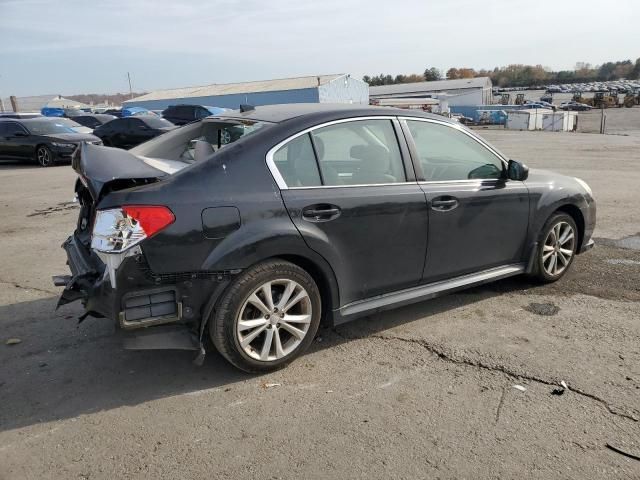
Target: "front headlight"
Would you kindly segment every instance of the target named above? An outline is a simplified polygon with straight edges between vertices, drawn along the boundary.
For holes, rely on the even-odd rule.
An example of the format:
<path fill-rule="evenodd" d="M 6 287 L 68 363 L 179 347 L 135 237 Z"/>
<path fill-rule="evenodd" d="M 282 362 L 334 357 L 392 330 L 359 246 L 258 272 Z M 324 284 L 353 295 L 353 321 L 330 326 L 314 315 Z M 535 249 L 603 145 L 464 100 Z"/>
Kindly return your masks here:
<path fill-rule="evenodd" d="M 577 182 L 581 185 L 590 196 L 593 196 L 593 193 L 589 185 L 583 180 L 579 178 L 575 177 L 574 177 Z"/>
<path fill-rule="evenodd" d="M 75 149 L 77 145 L 73 143 L 66 143 L 52 142 L 52 145 L 55 147 L 60 148 Z"/>

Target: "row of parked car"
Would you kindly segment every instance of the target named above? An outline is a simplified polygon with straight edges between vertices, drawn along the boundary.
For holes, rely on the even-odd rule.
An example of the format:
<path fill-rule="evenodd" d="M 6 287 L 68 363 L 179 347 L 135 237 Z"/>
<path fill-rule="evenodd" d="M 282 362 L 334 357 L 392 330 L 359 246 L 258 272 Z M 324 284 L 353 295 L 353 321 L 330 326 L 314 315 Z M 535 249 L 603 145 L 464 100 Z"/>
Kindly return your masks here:
<path fill-rule="evenodd" d="M 114 110 L 109 114 L 88 113 L 77 110 L 66 109 L 54 114 L 63 116 L 46 116 L 36 113 L 12 113 L 0 114 L 0 160 L 34 161 L 44 167 L 52 165 L 59 161 L 68 161 L 78 145 L 82 142 L 128 149 L 185 124 L 226 111 L 226 109 L 193 105 L 175 105 L 167 108 L 159 114 L 143 109 L 131 112 L 124 116 L 121 110 Z"/>

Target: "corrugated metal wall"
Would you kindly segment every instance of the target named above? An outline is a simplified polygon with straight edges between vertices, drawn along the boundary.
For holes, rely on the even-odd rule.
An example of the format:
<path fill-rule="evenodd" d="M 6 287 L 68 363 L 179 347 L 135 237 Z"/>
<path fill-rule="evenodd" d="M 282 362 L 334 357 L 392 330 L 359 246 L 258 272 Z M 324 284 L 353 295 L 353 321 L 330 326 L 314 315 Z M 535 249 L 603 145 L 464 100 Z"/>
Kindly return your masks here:
<path fill-rule="evenodd" d="M 133 106 L 146 108 L 150 110 L 161 110 L 171 105 L 182 104 L 187 104 L 213 106 L 225 108 L 238 109 L 241 104 L 248 104 L 256 106 L 275 104 L 300 103 L 317 103 L 319 100 L 319 93 L 317 88 L 306 89 L 262 92 L 256 92 L 244 94 L 223 95 L 219 96 L 191 97 L 144 101 L 135 101 L 127 102 L 127 106 Z"/>
<path fill-rule="evenodd" d="M 243 94 L 178 98 L 142 101 L 131 100 L 125 104 L 130 107 L 142 107 L 151 110 L 161 110 L 171 105 L 186 104 L 202 105 L 236 109 L 242 104 L 248 104 L 256 106 L 275 104 L 302 103 L 344 103 L 369 104 L 369 86 L 364 82 L 349 76 L 343 76 L 318 87 L 304 89 L 258 92 Z"/>
<path fill-rule="evenodd" d="M 338 78 L 319 87 L 319 103 L 342 103 L 365 104 L 369 104 L 369 85 L 364 81 L 348 76 L 344 76 Z"/>

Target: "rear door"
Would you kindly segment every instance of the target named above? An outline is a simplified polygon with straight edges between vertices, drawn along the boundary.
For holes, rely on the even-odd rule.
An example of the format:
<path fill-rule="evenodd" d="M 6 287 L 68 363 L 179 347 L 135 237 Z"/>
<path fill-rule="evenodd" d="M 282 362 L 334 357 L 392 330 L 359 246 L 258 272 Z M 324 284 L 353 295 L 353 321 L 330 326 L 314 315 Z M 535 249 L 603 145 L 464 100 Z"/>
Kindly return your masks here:
<path fill-rule="evenodd" d="M 425 193 L 429 209 L 429 238 L 423 281 L 427 283 L 499 266 L 521 262 L 529 221 L 529 193 L 523 182 L 508 180 L 506 176 L 506 167 L 501 157 L 486 144 L 462 127 L 435 120 L 405 118 L 402 122 L 409 141 L 421 187 Z"/>
<path fill-rule="evenodd" d="M 309 246 L 327 260 L 335 272 L 340 287 L 341 305 L 415 285 L 421 280 L 425 255 L 428 222 L 425 196 L 415 179 L 404 140 L 400 143 L 401 133 L 397 120 L 391 117 L 371 117 L 333 122 L 303 132 L 274 148 L 268 155 L 269 165 L 281 188 L 283 200 L 293 221 Z"/>

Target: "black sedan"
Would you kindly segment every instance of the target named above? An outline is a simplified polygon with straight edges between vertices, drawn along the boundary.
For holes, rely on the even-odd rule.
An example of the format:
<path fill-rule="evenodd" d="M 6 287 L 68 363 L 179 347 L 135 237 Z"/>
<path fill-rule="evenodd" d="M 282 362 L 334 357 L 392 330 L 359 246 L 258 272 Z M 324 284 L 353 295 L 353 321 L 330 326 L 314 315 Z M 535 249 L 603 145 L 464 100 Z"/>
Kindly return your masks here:
<path fill-rule="evenodd" d="M 571 102 L 564 102 L 558 107 L 562 110 L 569 111 L 590 111 L 592 108 L 592 106 L 582 103 L 574 101 L 569 101 Z"/>
<path fill-rule="evenodd" d="M 65 286 L 59 304 L 81 299 L 88 315 L 110 319 L 129 332 L 130 348 L 194 348 L 203 360 L 206 332 L 222 355 L 239 368 L 251 372 L 271 371 L 289 363 L 309 346 L 321 322 L 332 325 L 498 279 L 524 274 L 544 283 L 558 281 L 569 269 L 576 255 L 592 248 L 596 209 L 591 190 L 583 180 L 544 171 L 534 171 L 502 154 L 468 128 L 442 117 L 414 111 L 387 108 L 298 104 L 260 107 L 225 113 L 190 124 L 128 151 L 85 145 L 72 163 L 80 178 L 75 187 L 81 207 L 77 228 L 64 244 L 72 274 L 53 278 L 56 285 Z"/>
<path fill-rule="evenodd" d="M 0 159 L 24 161 L 36 161 L 40 166 L 47 167 L 52 165 L 59 161 L 70 161 L 72 155 L 80 143 L 88 143 L 101 146 L 101 140 L 94 135 L 77 133 L 73 130 L 55 118 L 40 117 L 31 119 L 0 119 Z"/>
<path fill-rule="evenodd" d="M 117 118 L 102 125 L 94 129 L 94 134 L 103 140 L 104 145 L 127 149 L 131 148 L 164 133 L 176 128 L 173 124 L 163 119 L 156 116 L 141 116 Z"/>
<path fill-rule="evenodd" d="M 82 115 L 74 116 L 72 120 L 82 125 L 89 128 L 94 129 L 113 120 L 117 118 L 117 117 L 113 115 L 103 114 L 84 114 Z"/>

